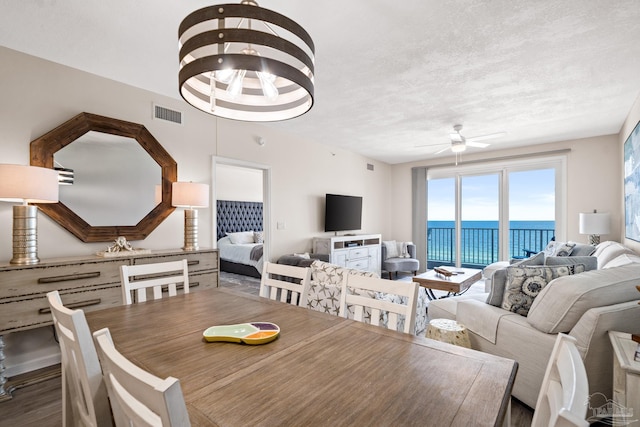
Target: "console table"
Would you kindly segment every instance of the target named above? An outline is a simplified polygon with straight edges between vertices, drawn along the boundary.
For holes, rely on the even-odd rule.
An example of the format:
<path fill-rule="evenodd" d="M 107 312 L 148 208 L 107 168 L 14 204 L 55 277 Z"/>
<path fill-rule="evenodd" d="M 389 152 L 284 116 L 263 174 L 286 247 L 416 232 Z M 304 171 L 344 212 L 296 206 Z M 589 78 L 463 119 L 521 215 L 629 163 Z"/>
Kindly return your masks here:
<path fill-rule="evenodd" d="M 12 265 L 8 263 L 0 263 L 0 401 L 10 399 L 10 393 L 15 387 L 8 383 L 4 374 L 5 363 L 3 334 L 53 325 L 46 294 L 53 290 L 59 290 L 64 306 L 74 309 L 80 308 L 87 312 L 122 305 L 120 278 L 120 266 L 173 261 L 187 258 L 189 269 L 190 292 L 219 286 L 219 255 L 217 249 L 201 249 L 196 251 L 168 250 L 135 255 L 127 255 L 115 257 L 100 257 L 95 255 L 41 260 L 37 265 Z"/>
<path fill-rule="evenodd" d="M 329 262 L 343 267 L 366 271 L 374 272 L 380 275 L 381 271 L 381 234 L 371 234 L 369 235 L 353 235 L 337 236 L 325 238 L 314 238 L 312 248 L 314 254 L 322 254 L 329 255 Z"/>

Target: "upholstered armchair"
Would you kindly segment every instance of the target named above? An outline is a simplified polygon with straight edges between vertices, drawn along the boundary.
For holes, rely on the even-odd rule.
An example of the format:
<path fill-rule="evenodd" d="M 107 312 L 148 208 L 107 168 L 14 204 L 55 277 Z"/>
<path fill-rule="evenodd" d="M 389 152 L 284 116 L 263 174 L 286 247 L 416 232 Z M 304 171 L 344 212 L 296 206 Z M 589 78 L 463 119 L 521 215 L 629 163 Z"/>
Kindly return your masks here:
<path fill-rule="evenodd" d="M 415 276 L 420 266 L 419 260 L 416 257 L 416 246 L 411 243 L 406 243 L 406 253 L 403 257 L 402 251 L 398 250 L 394 253 L 390 253 L 389 249 L 389 245 L 395 244 L 399 246 L 403 244 L 400 242 L 389 241 L 391 242 L 384 242 L 381 246 L 382 271 L 387 271 L 389 275 L 389 279 L 393 279 L 393 272 L 397 276 L 398 271 L 412 272 Z"/>

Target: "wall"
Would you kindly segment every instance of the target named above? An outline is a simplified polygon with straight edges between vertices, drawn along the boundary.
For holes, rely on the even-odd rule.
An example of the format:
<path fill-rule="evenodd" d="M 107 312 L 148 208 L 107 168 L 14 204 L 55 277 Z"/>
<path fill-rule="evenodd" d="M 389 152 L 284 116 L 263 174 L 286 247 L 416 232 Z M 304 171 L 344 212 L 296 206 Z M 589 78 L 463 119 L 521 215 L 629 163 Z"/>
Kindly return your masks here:
<path fill-rule="evenodd" d="M 640 119 L 640 96 L 638 96 L 626 120 L 625 121 L 619 134 L 619 142 L 621 153 L 623 152 L 624 143 Z M 622 223 L 623 225 L 620 231 L 620 240 L 640 254 L 640 242 L 625 238 L 624 219 L 624 214 L 625 210 L 624 203 L 624 188 L 621 184 L 620 189 L 620 194 L 621 200 L 620 205 L 620 209 L 622 213 Z M 622 184 L 624 181 L 624 160 L 621 154 L 620 158 L 620 162 L 618 167 L 619 179 Z"/>
<path fill-rule="evenodd" d="M 621 199 L 621 181 L 620 168 L 622 152 L 616 135 L 605 136 L 559 142 L 505 150 L 485 150 L 476 154 L 465 154 L 462 161 L 489 160 L 507 156 L 528 155 L 565 149 L 569 149 L 567 164 L 567 239 L 587 243 L 587 236 L 578 233 L 578 218 L 580 212 L 592 212 L 594 208 L 601 212 L 610 212 L 612 223 L 611 235 L 601 236 L 602 240 L 620 240 L 619 238 L 624 219 L 624 211 L 620 209 Z M 392 166 L 392 185 L 394 192 L 390 194 L 391 200 L 390 206 L 394 206 L 393 213 L 389 210 L 386 214 L 392 219 L 391 232 L 396 239 L 411 240 L 412 236 L 411 183 L 411 168 L 421 166 L 432 166 L 451 162 L 450 158 L 443 158 L 430 161 L 416 162 Z"/>
<path fill-rule="evenodd" d="M 364 210 L 363 233 L 386 233 L 387 219 L 384 215 L 385 195 L 390 189 L 390 166 L 355 154 L 316 143 L 312 139 L 290 134 L 266 125 L 218 119 L 195 109 L 180 99 L 169 98 L 8 49 L 0 46 L 0 163 L 29 164 L 29 142 L 83 111 L 143 124 L 177 161 L 179 181 L 210 183 L 212 156 L 219 156 L 267 165 L 272 169 L 272 219 L 286 223 L 285 230 L 274 230 L 271 246 L 271 260 L 285 253 L 310 251 L 312 237 L 323 235 L 323 199 L 326 192 L 364 195 Z M 104 249 L 107 243 L 84 244 L 40 212 L 38 227 L 39 258 L 88 254 Z M 183 214 L 178 208 L 153 232 L 143 241 L 133 243 L 134 247 L 157 249 L 180 248 L 183 242 Z M 0 260 L 11 259 L 12 206 L 9 202 L 0 205 Z M 210 209 L 199 209 L 199 242 L 201 247 L 210 247 L 215 243 Z M 183 112 L 183 126 L 152 118 L 153 103 Z M 375 164 L 375 173 L 366 169 L 366 163 Z M 268 142 L 262 147 L 256 142 L 261 136 Z"/>
<path fill-rule="evenodd" d="M 216 195 L 218 200 L 227 200 L 257 202 L 263 202 L 262 171 L 248 168 L 226 165 L 217 165 L 215 181 L 217 194 Z"/>

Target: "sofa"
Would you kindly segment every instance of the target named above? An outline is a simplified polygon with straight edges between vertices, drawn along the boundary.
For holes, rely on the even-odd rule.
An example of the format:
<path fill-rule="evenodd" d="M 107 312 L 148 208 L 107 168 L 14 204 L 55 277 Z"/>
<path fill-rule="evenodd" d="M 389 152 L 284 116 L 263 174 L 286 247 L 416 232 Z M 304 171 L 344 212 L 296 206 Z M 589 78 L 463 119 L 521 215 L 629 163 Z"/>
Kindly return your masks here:
<path fill-rule="evenodd" d="M 310 265 L 311 273 L 311 279 L 307 301 L 308 308 L 314 310 L 340 316 L 340 300 L 342 283 L 345 276 L 349 274 L 366 276 L 371 277 L 379 277 L 376 273 L 346 268 L 315 259 Z M 415 332 L 416 335 L 423 335 L 428 325 L 427 312 L 428 297 L 424 288 L 420 288 L 419 291 L 416 311 Z M 394 302 L 398 302 L 399 296 L 378 293 L 369 296 L 380 299 L 388 299 Z M 404 320 L 402 320 L 398 327 L 400 331 L 404 326 Z"/>
<path fill-rule="evenodd" d="M 592 253 L 581 262 L 568 256 L 553 256 L 546 257 L 538 255 L 495 271 L 492 278 L 491 292 L 473 295 L 464 295 L 429 302 L 429 319 L 440 318 L 454 319 L 467 327 L 473 349 L 516 360 L 519 365 L 512 395 L 533 409 L 557 334 L 563 332 L 576 338 L 578 348 L 584 360 L 589 380 L 590 394 L 601 393 L 608 398 L 612 398 L 613 352 L 608 335 L 609 330 L 640 334 L 640 295 L 635 286 L 640 283 L 640 257 L 629 248 L 617 242 L 607 241 L 599 244 Z M 520 285 L 522 290 L 537 288 L 528 307 L 510 293 Z M 500 285 L 504 291 L 501 304 L 497 304 Z M 586 262 L 593 268 L 587 269 Z M 546 261 L 540 264 L 540 257 Z"/>

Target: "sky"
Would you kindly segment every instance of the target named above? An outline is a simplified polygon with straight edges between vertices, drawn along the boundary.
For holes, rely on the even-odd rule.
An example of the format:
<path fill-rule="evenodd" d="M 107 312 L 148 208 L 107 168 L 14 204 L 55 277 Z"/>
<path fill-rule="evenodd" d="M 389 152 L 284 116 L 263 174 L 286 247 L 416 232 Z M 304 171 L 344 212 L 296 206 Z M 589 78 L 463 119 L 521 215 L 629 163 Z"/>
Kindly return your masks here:
<path fill-rule="evenodd" d="M 514 221 L 553 221 L 555 217 L 555 194 L 554 169 L 509 172 L 509 220 Z M 491 175 L 471 176 L 463 177 L 462 184 L 462 221 L 497 221 L 499 212 L 498 197 L 499 175 Z M 455 214 L 455 203 L 454 178 L 430 180 L 428 184 L 428 220 L 443 221 L 453 221 Z"/>

